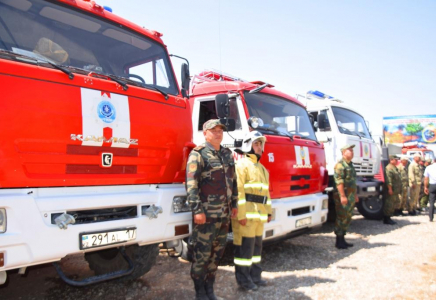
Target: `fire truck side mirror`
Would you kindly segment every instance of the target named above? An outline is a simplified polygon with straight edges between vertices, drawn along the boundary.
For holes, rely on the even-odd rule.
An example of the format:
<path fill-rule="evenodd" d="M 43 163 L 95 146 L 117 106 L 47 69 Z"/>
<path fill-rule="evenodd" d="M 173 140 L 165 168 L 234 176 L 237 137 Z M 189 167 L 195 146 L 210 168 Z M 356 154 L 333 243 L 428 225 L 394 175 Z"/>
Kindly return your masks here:
<path fill-rule="evenodd" d="M 182 90 L 181 88 L 182 96 L 185 98 L 189 98 L 189 93 L 190 75 L 189 66 L 185 63 L 183 63 L 181 67 L 181 76 Z"/>
<path fill-rule="evenodd" d="M 215 96 L 216 114 L 220 119 L 223 118 L 227 118 L 230 114 L 230 112 L 229 99 L 227 94 L 219 94 Z"/>
<path fill-rule="evenodd" d="M 318 114 L 317 119 L 318 128 L 321 130 L 324 130 L 326 126 L 326 118 L 325 114 Z"/>

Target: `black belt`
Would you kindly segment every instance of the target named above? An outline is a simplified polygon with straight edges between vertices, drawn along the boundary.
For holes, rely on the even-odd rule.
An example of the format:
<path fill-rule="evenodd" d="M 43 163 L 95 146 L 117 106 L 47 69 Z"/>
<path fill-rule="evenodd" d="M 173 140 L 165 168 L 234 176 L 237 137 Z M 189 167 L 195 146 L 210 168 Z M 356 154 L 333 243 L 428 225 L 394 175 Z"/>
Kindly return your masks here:
<path fill-rule="evenodd" d="M 266 204 L 268 199 L 267 196 L 262 196 L 251 194 L 246 194 L 246 201 L 259 203 L 264 204 Z"/>

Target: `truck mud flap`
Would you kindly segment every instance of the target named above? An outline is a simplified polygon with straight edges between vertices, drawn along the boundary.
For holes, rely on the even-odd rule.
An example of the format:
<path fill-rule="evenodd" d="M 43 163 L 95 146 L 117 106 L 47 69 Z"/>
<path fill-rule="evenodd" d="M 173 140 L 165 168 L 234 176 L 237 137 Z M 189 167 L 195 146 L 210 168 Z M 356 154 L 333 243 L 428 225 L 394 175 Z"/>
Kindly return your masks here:
<path fill-rule="evenodd" d="M 109 273 L 96 276 L 92 276 L 79 281 L 70 279 L 64 274 L 61 268 L 57 262 L 54 262 L 53 265 L 62 280 L 68 284 L 74 286 L 80 287 L 87 286 L 93 284 L 126 276 L 131 274 L 134 270 L 134 265 L 132 261 L 125 252 L 125 248 L 121 246 L 120 252 L 125 260 L 129 264 L 129 268 L 126 270 L 122 270 Z"/>

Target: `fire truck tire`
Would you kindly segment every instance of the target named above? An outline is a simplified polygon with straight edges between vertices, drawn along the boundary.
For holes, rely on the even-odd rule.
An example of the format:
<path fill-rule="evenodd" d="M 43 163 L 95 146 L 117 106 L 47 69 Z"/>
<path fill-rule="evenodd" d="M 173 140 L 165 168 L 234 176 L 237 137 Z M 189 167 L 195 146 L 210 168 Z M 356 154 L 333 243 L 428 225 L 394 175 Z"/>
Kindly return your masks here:
<path fill-rule="evenodd" d="M 131 274 L 120 278 L 119 280 L 133 280 L 138 278 L 147 273 L 152 267 L 156 263 L 156 259 L 159 253 L 159 248 L 158 244 L 141 246 L 135 245 L 127 246 L 125 249 L 126 253 L 133 262 L 134 264 L 134 269 Z M 93 252 L 85 253 L 85 258 L 89 265 L 90 269 L 94 271 L 96 275 L 100 275 L 121 270 L 128 268 L 128 264 L 122 256 L 118 247 L 110 249 Z"/>
<path fill-rule="evenodd" d="M 359 213 L 365 217 L 365 218 L 373 220 L 381 220 L 383 217 L 383 200 L 378 197 L 374 196 L 375 197 L 361 198 L 360 197 L 359 201 L 356 206 L 357 206 Z"/>
<path fill-rule="evenodd" d="M 188 238 L 184 238 L 186 239 L 181 239 L 179 243 L 174 249 L 179 254 L 181 258 L 187 261 L 191 261 L 189 260 L 188 251 L 188 243 L 187 245 Z"/>

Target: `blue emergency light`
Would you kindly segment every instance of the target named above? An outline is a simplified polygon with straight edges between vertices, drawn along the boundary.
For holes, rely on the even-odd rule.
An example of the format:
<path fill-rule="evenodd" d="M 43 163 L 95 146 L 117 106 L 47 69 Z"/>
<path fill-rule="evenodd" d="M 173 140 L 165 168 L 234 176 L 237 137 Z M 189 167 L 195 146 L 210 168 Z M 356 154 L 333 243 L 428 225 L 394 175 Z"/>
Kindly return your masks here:
<path fill-rule="evenodd" d="M 319 91 L 315 90 L 312 90 L 307 93 L 307 94 L 311 94 L 318 97 L 322 98 L 333 99 L 334 97 L 327 95 Z"/>
<path fill-rule="evenodd" d="M 112 8 L 107 6 L 103 6 L 104 9 L 110 12 L 112 12 Z"/>

